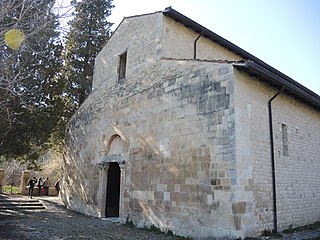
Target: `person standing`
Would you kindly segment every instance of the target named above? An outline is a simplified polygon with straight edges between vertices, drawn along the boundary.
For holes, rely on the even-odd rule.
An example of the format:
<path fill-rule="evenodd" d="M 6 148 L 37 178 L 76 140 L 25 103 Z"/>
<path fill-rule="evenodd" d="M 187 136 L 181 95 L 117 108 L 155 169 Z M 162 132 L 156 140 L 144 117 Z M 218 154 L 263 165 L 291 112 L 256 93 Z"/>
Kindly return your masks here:
<path fill-rule="evenodd" d="M 34 177 L 32 178 L 28 181 L 28 189 L 29 187 L 28 196 L 30 198 L 32 198 L 33 194 L 33 190 L 36 183 L 36 178 Z"/>
<path fill-rule="evenodd" d="M 60 186 L 60 179 L 56 181 L 58 182 L 55 183 L 55 188 L 59 196 Z"/>
<path fill-rule="evenodd" d="M 49 177 L 48 177 L 44 180 L 43 184 L 43 187 L 45 191 L 45 195 L 48 196 L 49 194 L 49 188 L 50 184 Z"/>
<path fill-rule="evenodd" d="M 39 177 L 37 184 L 38 190 L 38 194 L 40 197 L 41 193 L 41 189 L 43 185 L 43 181 L 41 177 Z"/>

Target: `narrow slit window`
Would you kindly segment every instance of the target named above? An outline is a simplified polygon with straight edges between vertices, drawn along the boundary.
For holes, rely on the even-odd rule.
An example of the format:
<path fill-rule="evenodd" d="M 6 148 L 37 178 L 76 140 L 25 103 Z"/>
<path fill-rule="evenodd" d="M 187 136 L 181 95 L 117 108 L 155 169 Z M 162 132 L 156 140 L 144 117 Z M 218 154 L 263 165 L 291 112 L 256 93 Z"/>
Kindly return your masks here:
<path fill-rule="evenodd" d="M 120 55 L 119 66 L 119 73 L 118 80 L 124 79 L 126 76 L 126 72 L 127 56 L 127 52 L 124 53 Z"/>
<path fill-rule="evenodd" d="M 288 151 L 288 136 L 287 125 L 282 124 L 282 136 L 283 152 L 283 156 L 289 156 Z"/>

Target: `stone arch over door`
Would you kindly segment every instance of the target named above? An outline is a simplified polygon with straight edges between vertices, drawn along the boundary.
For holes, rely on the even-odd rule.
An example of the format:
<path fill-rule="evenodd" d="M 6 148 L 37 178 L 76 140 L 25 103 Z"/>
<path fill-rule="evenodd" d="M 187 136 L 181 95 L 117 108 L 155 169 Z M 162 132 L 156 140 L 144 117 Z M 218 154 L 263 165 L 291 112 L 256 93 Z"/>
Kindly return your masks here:
<path fill-rule="evenodd" d="M 124 143 L 122 139 L 119 135 L 116 134 L 111 137 L 107 144 L 107 154 L 110 155 L 119 155 L 124 153 Z"/>
<path fill-rule="evenodd" d="M 125 160 L 124 156 L 125 150 L 123 138 L 116 134 L 111 137 L 105 144 L 106 148 L 99 164 L 100 166 L 99 186 L 100 204 L 100 217 L 120 217 L 122 212 L 123 192 L 124 181 L 125 177 L 124 175 L 125 173 L 124 168 Z"/>

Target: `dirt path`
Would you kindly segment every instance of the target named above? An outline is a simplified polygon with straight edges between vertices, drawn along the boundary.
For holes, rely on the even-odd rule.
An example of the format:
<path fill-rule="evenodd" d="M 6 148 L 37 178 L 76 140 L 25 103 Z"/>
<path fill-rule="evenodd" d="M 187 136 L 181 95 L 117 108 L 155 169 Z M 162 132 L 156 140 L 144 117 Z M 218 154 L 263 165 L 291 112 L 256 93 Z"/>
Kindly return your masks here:
<path fill-rule="evenodd" d="M 32 212 L 22 211 L 0 211 L 0 239 L 7 240 L 32 240 L 45 240 L 52 239 L 56 240 L 73 239 L 120 239 L 160 239 L 182 239 L 180 238 L 166 235 L 162 233 L 139 229 L 127 225 L 123 225 L 109 221 L 87 216 L 67 210 L 61 203 L 60 205 L 58 198 L 46 197 L 40 199 L 48 209 L 45 211 L 36 211 Z"/>
<path fill-rule="evenodd" d="M 66 209 L 57 197 L 34 197 L 40 200 L 46 207 L 46 211 L 34 211 L 30 212 L 24 211 L 4 211 L 0 209 L 0 240 L 62 240 L 81 239 L 104 240 L 108 239 L 117 240 L 141 239 L 142 240 L 162 240 L 169 239 L 180 240 L 185 238 L 166 235 L 157 231 L 153 231 L 140 229 L 128 225 L 124 225 L 110 221 L 83 215 Z M 283 235 L 283 237 L 276 239 L 293 240 L 298 240 L 305 239 L 320 240 L 320 229 L 315 229 Z M 262 237 L 259 239 L 265 239 L 272 240 L 276 238 Z"/>

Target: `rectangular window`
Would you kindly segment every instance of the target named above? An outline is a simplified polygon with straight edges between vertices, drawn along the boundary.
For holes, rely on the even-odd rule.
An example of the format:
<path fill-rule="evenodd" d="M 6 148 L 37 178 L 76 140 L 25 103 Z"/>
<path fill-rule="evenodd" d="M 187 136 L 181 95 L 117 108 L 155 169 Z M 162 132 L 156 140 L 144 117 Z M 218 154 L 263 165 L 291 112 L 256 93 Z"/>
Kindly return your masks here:
<path fill-rule="evenodd" d="M 288 136 L 287 125 L 282 124 L 282 136 L 283 152 L 283 156 L 289 156 L 288 151 Z"/>
<path fill-rule="evenodd" d="M 119 73 L 118 80 L 124 79 L 126 76 L 126 70 L 127 56 L 127 52 L 124 53 L 120 55 L 119 66 Z M 120 84 L 120 81 L 119 82 Z"/>

